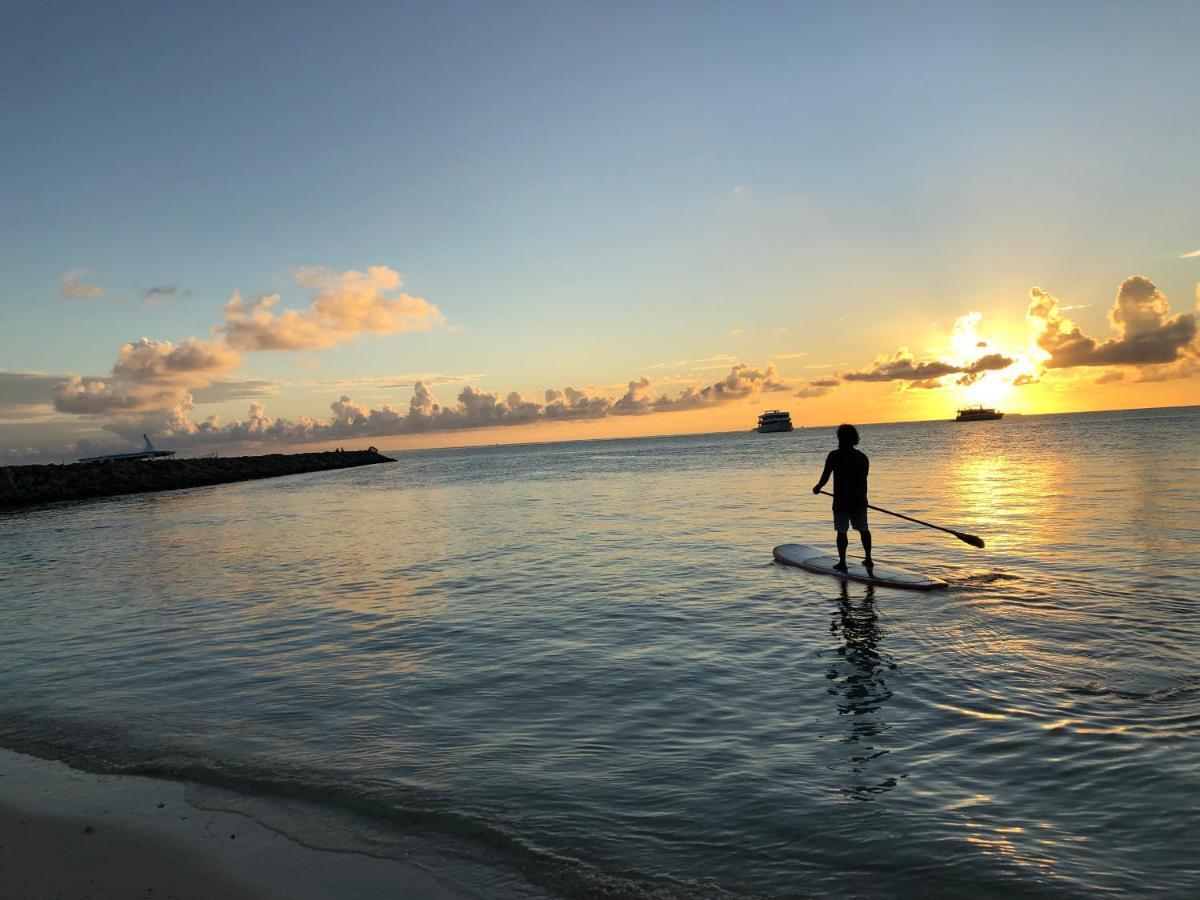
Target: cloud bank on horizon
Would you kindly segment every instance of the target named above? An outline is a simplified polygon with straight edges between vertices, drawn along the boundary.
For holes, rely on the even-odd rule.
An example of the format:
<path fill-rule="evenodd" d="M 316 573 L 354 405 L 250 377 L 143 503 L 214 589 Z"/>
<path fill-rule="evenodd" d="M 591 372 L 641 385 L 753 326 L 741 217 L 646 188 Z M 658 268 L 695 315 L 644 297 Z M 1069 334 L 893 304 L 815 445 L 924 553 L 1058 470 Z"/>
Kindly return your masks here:
<path fill-rule="evenodd" d="M 630 380 L 621 396 L 571 387 L 546 389 L 540 400 L 482 390 L 467 382 L 452 405 L 440 404 L 429 390 L 430 384 L 468 381 L 471 376 L 432 375 L 383 380 L 388 387 L 413 386 L 408 408 L 386 405 L 374 409 L 343 393 L 329 405 L 329 417 L 271 418 L 260 400 L 277 392 L 278 382 L 233 377 L 249 353 L 320 350 L 367 335 L 390 335 L 443 327 L 446 319 L 435 304 L 401 293 L 402 275 L 385 266 L 337 273 L 317 266 L 298 270 L 294 280 L 314 294 L 306 310 L 278 309 L 279 295 L 264 295 L 248 302 L 235 290 L 209 340 L 190 338 L 178 343 L 141 337 L 122 346 L 108 376 L 0 372 L 0 421 L 53 415 L 92 422 L 129 441 L 147 430 L 182 447 L 237 443 L 304 443 L 654 414 L 711 408 L 769 393 L 789 391 L 797 398 L 816 398 L 851 384 L 892 383 L 902 390 L 973 386 L 985 378 L 1002 379 L 1011 387 L 1035 384 L 1052 371 L 1102 367 L 1097 384 L 1123 380 L 1132 371 L 1140 382 L 1186 377 L 1200 371 L 1200 350 L 1194 313 L 1171 314 L 1168 300 L 1150 279 L 1133 275 L 1120 286 L 1108 317 L 1115 335 L 1099 339 L 1087 335 L 1064 314 L 1070 308 L 1039 287 L 1032 287 L 1026 317 L 1031 332 L 1027 348 L 1001 353 L 976 333 L 982 314 L 975 312 L 958 317 L 947 353 L 921 360 L 906 348 L 878 356 L 869 366 L 791 383 L 781 378 L 773 361 L 754 367 L 727 356 L 728 374 L 711 383 L 696 382 L 670 393 L 657 390 L 647 375 Z M 246 419 L 224 422 L 215 415 L 197 421 L 193 416 L 196 404 L 252 399 Z M 83 269 L 62 276 L 74 291 L 102 290 L 78 281 Z M 350 388 L 376 379 L 314 382 Z"/>
<path fill-rule="evenodd" d="M 112 422 L 108 428 L 131 440 L 146 429 L 170 438 L 176 446 L 198 446 L 236 442 L 275 441 L 301 443 L 533 424 L 538 422 L 591 420 L 615 416 L 633 416 L 706 408 L 768 392 L 787 390 L 772 364 L 760 371 L 739 363 L 723 379 L 706 386 L 690 386 L 676 395 L 654 394 L 649 378 L 631 380 L 625 393 L 617 399 L 570 387 L 546 390 L 542 402 L 525 398 L 513 391 L 505 397 L 467 384 L 460 392 L 454 405 L 440 405 L 424 382 L 417 381 L 407 410 L 385 405 L 376 409 L 357 403 L 345 394 L 330 404 L 330 419 L 300 417 L 295 420 L 270 417 L 262 404 L 252 403 L 246 419 L 223 424 L 216 415 L 198 423 L 188 417 L 193 405 L 188 399 L 157 415 Z"/>

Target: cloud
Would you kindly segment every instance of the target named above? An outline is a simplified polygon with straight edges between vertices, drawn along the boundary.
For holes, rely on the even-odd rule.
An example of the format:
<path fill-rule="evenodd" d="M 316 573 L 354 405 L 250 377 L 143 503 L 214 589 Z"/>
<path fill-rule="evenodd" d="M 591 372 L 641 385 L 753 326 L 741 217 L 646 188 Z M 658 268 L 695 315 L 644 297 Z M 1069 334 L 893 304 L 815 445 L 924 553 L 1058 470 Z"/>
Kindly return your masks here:
<path fill-rule="evenodd" d="M 1194 251 L 1182 254 L 1179 258 L 1200 258 L 1200 249 Z"/>
<path fill-rule="evenodd" d="M 903 347 L 895 354 L 878 358 L 868 369 L 841 373 L 841 379 L 851 382 L 875 382 L 908 381 L 915 387 L 927 388 L 941 385 L 936 379 L 955 374 L 977 376 L 988 371 L 996 371 L 1006 368 L 1014 363 L 1014 359 L 999 353 L 985 354 L 966 366 L 938 360 L 928 361 L 917 361 L 908 349 Z"/>
<path fill-rule="evenodd" d="M 773 363 L 768 363 L 762 371 L 743 364 L 734 365 L 727 376 L 716 383 L 703 387 L 691 385 L 674 398 L 663 395 L 651 402 L 651 412 L 674 410 L 695 409 L 719 405 L 763 393 L 787 390 L 787 385 L 779 381 L 777 370 Z M 630 382 L 629 391 L 622 401 L 629 400 L 622 409 L 622 414 L 628 414 L 636 408 L 638 412 L 642 411 L 644 396 L 641 392 L 639 383 Z M 635 384 L 639 384 L 638 396 L 634 401 Z"/>
<path fill-rule="evenodd" d="M 832 389 L 841 383 L 839 378 L 831 377 L 832 378 L 814 379 L 800 385 L 798 389 L 794 392 L 794 396 L 800 398 L 810 398 L 822 396 L 829 393 Z"/>
<path fill-rule="evenodd" d="M 370 378 L 327 379 L 294 381 L 287 383 L 291 387 L 299 387 L 327 391 L 332 390 L 345 391 L 366 389 L 370 391 L 382 391 L 411 388 L 419 382 L 428 385 L 436 385 L 467 382 L 485 377 L 482 373 L 462 374 L 429 373 L 401 374 Z"/>
<path fill-rule="evenodd" d="M 188 417 L 195 404 L 264 397 L 273 394 L 278 384 L 262 380 L 221 378 L 242 365 L 240 350 L 322 349 L 364 333 L 387 334 L 438 327 L 445 321 L 435 305 L 400 292 L 401 276 L 386 266 L 338 273 L 317 266 L 297 270 L 294 280 L 314 293 L 308 309 L 273 311 L 278 297 L 265 297 L 246 303 L 236 291 L 224 309 L 225 322 L 215 330 L 219 337 L 214 340 L 189 339 L 178 344 L 144 338 L 123 345 L 108 376 L 40 376 L 41 399 L 28 402 L 2 399 L 6 385 L 0 383 L 0 416 L 37 416 L 56 412 L 109 421 L 106 426 L 117 429 L 147 418 L 183 434 L 214 429 L 212 420 L 197 426 Z M 79 269 L 64 273 L 60 287 L 64 296 L 99 297 L 104 289 L 79 281 L 87 270 Z M 376 381 L 377 390 L 462 379 L 471 376 L 446 376 L 435 373 Z M 152 286 L 141 295 L 151 305 L 189 294 L 173 283 Z M 22 385 L 32 384 L 22 373 Z"/>
<path fill-rule="evenodd" d="M 731 330 L 729 333 L 730 336 L 742 336 L 745 332 L 743 328 L 738 327 Z"/>
<path fill-rule="evenodd" d="M 19 421 L 43 420 L 54 416 L 53 393 L 55 385 L 62 380 L 62 376 L 35 372 L 13 372 L 0 369 L 0 424 L 9 424 Z"/>
<path fill-rule="evenodd" d="M 108 378 L 97 378 L 72 375 L 54 387 L 54 407 L 61 412 L 90 416 L 133 413 L 164 409 L 191 403 L 189 389 L 206 387 L 219 376 L 238 367 L 241 362 L 240 356 L 223 342 L 189 339 L 176 346 L 170 342 L 143 338 L 122 346 Z"/>
<path fill-rule="evenodd" d="M 650 380 L 644 377 L 629 382 L 626 391 L 617 399 L 570 387 L 545 390 L 542 401 L 527 399 L 513 391 L 504 396 L 465 384 L 453 405 L 440 405 L 424 382 L 417 382 L 407 409 L 386 405 L 374 409 L 344 394 L 330 405 L 330 418 L 321 419 L 299 418 L 295 420 L 270 418 L 261 404 L 252 402 L 246 419 L 224 423 L 215 415 L 197 423 L 188 416 L 194 404 L 189 394 L 174 405 L 135 416 L 136 408 L 109 424 L 110 429 L 132 440 L 144 430 L 163 437 L 165 446 L 179 447 L 230 442 L 257 442 L 276 441 L 300 443 L 518 425 L 537 422 L 594 419 L 623 415 L 644 415 L 717 406 L 772 391 L 787 390 L 771 365 L 761 370 L 735 364 L 726 377 L 709 385 L 693 385 L 676 394 L 654 394 Z"/>
<path fill-rule="evenodd" d="M 374 266 L 363 272 L 351 270 L 339 273 L 320 267 L 303 268 L 297 271 L 294 281 L 316 292 L 306 311 L 287 309 L 275 313 L 280 295 L 264 295 L 248 302 L 236 291 L 224 308 L 225 324 L 218 329 L 234 349 L 249 351 L 324 349 L 366 333 L 383 335 L 430 329 L 444 324 L 444 318 L 438 308 L 425 300 L 398 292 L 403 280 L 400 274 L 385 266 Z"/>
<path fill-rule="evenodd" d="M 46 419 L 52 417 L 56 411 L 52 403 L 42 403 L 40 404 L 0 404 L 0 424 L 5 424 L 13 421 Z"/>
<path fill-rule="evenodd" d="M 38 406 L 52 405 L 54 388 L 62 380 L 63 376 L 29 371 L 17 371 L 0 370 L 0 416 L 13 409 Z"/>
<path fill-rule="evenodd" d="M 164 408 L 179 402 L 186 396 L 186 392 L 173 388 L 151 389 L 144 386 L 136 387 L 117 381 L 71 375 L 68 379 L 57 385 L 54 394 L 54 406 L 58 411 L 80 415 L 108 415 L 155 410 Z"/>
<path fill-rule="evenodd" d="M 1058 299 L 1037 287 L 1031 289 L 1027 318 L 1034 330 L 1036 343 L 1044 354 L 1043 366 L 1050 369 L 1086 366 L 1121 365 L 1139 366 L 1170 363 L 1180 358 L 1196 337 L 1195 315 L 1183 312 L 1171 318 L 1167 299 L 1150 280 L 1141 276 L 1132 276 L 1121 285 L 1108 318 L 1118 336 L 1100 342 L 1086 335 L 1070 320 L 1064 316 Z"/>
<path fill-rule="evenodd" d="M 158 307 L 177 299 L 189 299 L 193 294 L 188 290 L 181 290 L 176 283 L 162 285 L 154 285 L 142 292 L 142 300 L 151 307 Z"/>
<path fill-rule="evenodd" d="M 59 292 L 62 297 L 81 299 L 96 299 L 102 297 L 105 293 L 104 288 L 99 285 L 80 282 L 80 278 L 87 274 L 88 269 L 82 268 L 67 271 L 60 277 Z"/>
<path fill-rule="evenodd" d="M 183 383 L 195 385 L 201 380 L 208 380 L 216 374 L 232 370 L 240 365 L 241 357 L 223 342 L 189 339 L 175 346 L 169 341 L 152 340 L 144 337 L 122 346 L 112 370 L 115 377 L 145 383 Z"/>
<path fill-rule="evenodd" d="M 206 386 L 197 388 L 191 391 L 193 404 L 208 404 L 250 399 L 256 399 L 274 396 L 278 393 L 279 383 L 274 381 L 250 379 L 246 380 L 220 379 Z"/>
<path fill-rule="evenodd" d="M 1161 382 L 1174 379 L 1187 378 L 1200 373 L 1200 350 L 1193 349 L 1194 355 L 1182 358 L 1174 363 L 1165 365 L 1141 367 L 1138 371 L 1137 383 L 1155 382 Z"/>

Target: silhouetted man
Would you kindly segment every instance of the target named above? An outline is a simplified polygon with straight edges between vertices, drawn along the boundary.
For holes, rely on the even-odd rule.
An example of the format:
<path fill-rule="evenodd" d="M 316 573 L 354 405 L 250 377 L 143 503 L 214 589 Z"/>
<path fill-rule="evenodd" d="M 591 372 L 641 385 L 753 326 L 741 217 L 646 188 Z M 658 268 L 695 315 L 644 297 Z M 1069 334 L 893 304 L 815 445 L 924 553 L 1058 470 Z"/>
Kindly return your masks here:
<path fill-rule="evenodd" d="M 864 565 L 869 568 L 873 566 L 871 537 L 867 522 L 867 486 L 869 463 L 867 456 L 855 448 L 859 441 L 859 435 L 854 425 L 842 424 L 837 428 L 838 449 L 829 453 L 820 480 L 812 489 L 814 494 L 820 493 L 832 474 L 834 479 L 833 519 L 837 536 L 837 547 L 840 561 L 835 567 L 838 571 L 847 572 L 846 555 L 848 543 L 847 531 L 851 525 L 859 532 L 865 554 Z"/>

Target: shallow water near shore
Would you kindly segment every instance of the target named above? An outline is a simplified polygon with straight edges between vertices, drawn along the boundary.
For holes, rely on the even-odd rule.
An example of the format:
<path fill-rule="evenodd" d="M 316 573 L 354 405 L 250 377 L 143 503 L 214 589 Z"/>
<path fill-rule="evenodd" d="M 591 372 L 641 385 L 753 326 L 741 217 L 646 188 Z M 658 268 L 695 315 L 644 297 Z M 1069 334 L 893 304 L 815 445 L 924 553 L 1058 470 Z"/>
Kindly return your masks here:
<path fill-rule="evenodd" d="M 573 896 L 1020 896 L 1081 896 L 1110 891 L 1188 897 L 1200 880 L 1200 562 L 1200 407 L 864 427 L 873 503 L 985 537 L 986 551 L 872 512 L 877 559 L 944 578 L 951 589 L 927 594 L 851 585 L 773 564 L 770 549 L 781 542 L 833 545 L 828 500 L 809 494 L 833 437 L 829 429 L 401 453 L 396 464 L 35 509 L 0 515 L 0 744 L 96 769 L 188 779 L 194 801 L 244 811 L 310 844 L 404 857 L 452 876 L 481 895 L 539 893 Z"/>

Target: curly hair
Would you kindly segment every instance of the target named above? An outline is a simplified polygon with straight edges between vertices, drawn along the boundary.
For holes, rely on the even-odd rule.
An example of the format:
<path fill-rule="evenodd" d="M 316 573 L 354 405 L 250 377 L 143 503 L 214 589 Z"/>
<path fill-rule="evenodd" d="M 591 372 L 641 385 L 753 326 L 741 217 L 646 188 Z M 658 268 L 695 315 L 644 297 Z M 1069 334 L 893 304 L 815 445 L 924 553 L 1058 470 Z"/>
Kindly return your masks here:
<path fill-rule="evenodd" d="M 836 434 L 840 447 L 851 447 L 857 445 L 860 439 L 858 431 L 853 425 L 847 424 L 843 424 L 838 427 Z"/>

